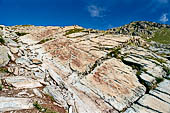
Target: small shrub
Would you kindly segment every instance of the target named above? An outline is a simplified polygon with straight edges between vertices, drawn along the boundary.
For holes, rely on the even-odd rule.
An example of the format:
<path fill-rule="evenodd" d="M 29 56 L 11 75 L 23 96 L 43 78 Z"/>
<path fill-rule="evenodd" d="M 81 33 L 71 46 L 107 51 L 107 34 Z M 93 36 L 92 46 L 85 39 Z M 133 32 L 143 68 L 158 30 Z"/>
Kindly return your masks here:
<path fill-rule="evenodd" d="M 170 75 L 170 68 L 169 68 L 164 65 L 163 66 L 163 70 L 168 74 L 166 75 Z"/>
<path fill-rule="evenodd" d="M 1 67 L 0 70 L 1 73 L 9 73 L 8 69 L 6 68 Z"/>
<path fill-rule="evenodd" d="M 57 112 L 56 112 L 50 109 L 43 107 L 42 107 L 37 101 L 33 103 L 33 106 L 38 110 L 41 112 L 46 113 L 59 113 Z"/>
<path fill-rule="evenodd" d="M 136 74 L 136 76 L 140 76 L 141 75 L 141 71 L 137 71 Z"/>
<path fill-rule="evenodd" d="M 0 91 L 2 91 L 3 87 L 1 83 L 0 86 Z"/>
<path fill-rule="evenodd" d="M 1 31 L 3 28 L 1 25 L 0 27 Z"/>
<path fill-rule="evenodd" d="M 36 101 L 36 102 L 33 103 L 33 106 L 40 111 L 42 110 L 42 108 L 40 104 Z"/>
<path fill-rule="evenodd" d="M 147 69 L 142 68 L 143 73 L 144 72 L 147 72 Z"/>
<path fill-rule="evenodd" d="M 23 33 L 19 32 L 14 32 L 19 36 L 23 36 L 27 34 L 29 33 L 25 33 L 21 32 Z"/>
<path fill-rule="evenodd" d="M 111 52 L 107 54 L 108 56 L 117 58 L 118 59 L 122 59 L 124 58 L 119 56 L 120 52 L 120 48 L 118 48 L 111 51 Z M 105 50 L 110 50 L 110 48 L 108 49 L 106 48 Z"/>
<path fill-rule="evenodd" d="M 164 79 L 160 77 L 157 77 L 156 80 L 157 85 L 158 84 L 164 81 Z"/>
<path fill-rule="evenodd" d="M 5 41 L 2 37 L 1 35 L 0 38 L 0 43 L 3 44 L 5 43 Z"/>

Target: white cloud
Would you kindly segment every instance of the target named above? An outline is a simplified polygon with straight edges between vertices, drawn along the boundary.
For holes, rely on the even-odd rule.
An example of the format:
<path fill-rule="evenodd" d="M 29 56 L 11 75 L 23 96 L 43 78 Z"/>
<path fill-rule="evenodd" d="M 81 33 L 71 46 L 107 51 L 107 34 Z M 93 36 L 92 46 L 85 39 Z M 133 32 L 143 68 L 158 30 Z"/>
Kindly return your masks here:
<path fill-rule="evenodd" d="M 165 23 L 168 21 L 168 17 L 166 16 L 169 14 L 165 13 L 160 17 L 160 22 Z"/>
<path fill-rule="evenodd" d="M 88 6 L 88 12 L 90 13 L 91 17 L 103 17 L 102 12 L 103 14 L 104 9 L 100 7 L 98 7 L 95 5 L 92 5 Z"/>

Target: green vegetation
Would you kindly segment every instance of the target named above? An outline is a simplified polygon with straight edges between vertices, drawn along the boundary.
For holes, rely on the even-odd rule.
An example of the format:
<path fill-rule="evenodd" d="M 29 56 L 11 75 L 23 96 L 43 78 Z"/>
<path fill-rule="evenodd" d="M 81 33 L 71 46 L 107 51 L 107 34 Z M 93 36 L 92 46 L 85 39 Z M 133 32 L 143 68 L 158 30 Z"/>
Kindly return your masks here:
<path fill-rule="evenodd" d="M 3 44 L 5 43 L 5 41 L 0 34 L 0 43 Z"/>
<path fill-rule="evenodd" d="M 19 32 L 14 32 L 19 36 L 24 36 L 25 35 L 30 33 L 25 33 L 21 32 L 23 33 Z"/>
<path fill-rule="evenodd" d="M 0 86 L 0 91 L 2 91 L 3 87 L 1 83 Z"/>
<path fill-rule="evenodd" d="M 50 40 L 54 39 L 55 38 L 50 38 L 48 39 L 44 39 L 37 43 L 38 44 L 42 44 Z"/>
<path fill-rule="evenodd" d="M 150 57 L 144 57 L 147 59 L 151 59 L 157 61 L 162 64 L 162 63 L 166 63 L 166 61 L 162 59 L 149 56 Z"/>
<path fill-rule="evenodd" d="M 166 75 L 170 75 L 170 68 L 169 68 L 164 65 L 163 66 L 163 70 L 168 74 Z"/>
<path fill-rule="evenodd" d="M 123 60 L 123 56 L 120 56 L 121 52 L 120 51 L 121 48 L 112 49 L 108 48 L 105 48 L 105 50 L 111 50 L 111 52 L 106 55 L 110 57 L 115 57 L 115 58 Z"/>
<path fill-rule="evenodd" d="M 0 27 L 1 31 L 3 28 L 1 25 Z"/>
<path fill-rule="evenodd" d="M 154 36 L 150 39 L 147 41 L 153 41 L 164 44 L 170 44 L 170 29 L 166 28 L 162 28 L 164 29 L 157 30 L 157 32 L 155 32 Z"/>
<path fill-rule="evenodd" d="M 16 27 L 29 27 L 34 25 L 16 25 Z"/>
<path fill-rule="evenodd" d="M 9 73 L 8 69 L 6 68 L 0 67 L 0 73 Z"/>
<path fill-rule="evenodd" d="M 66 32 L 65 36 L 70 34 L 80 32 L 84 30 L 85 29 L 79 29 L 75 28 L 77 29 L 73 29 L 66 31 Z"/>
<path fill-rule="evenodd" d="M 40 111 L 38 112 L 49 113 L 59 113 L 57 112 L 56 112 L 50 109 L 46 108 L 42 106 L 41 106 L 37 101 L 33 103 L 33 106 L 38 110 Z"/>
<path fill-rule="evenodd" d="M 157 84 L 158 84 L 164 81 L 164 78 L 159 77 L 155 77 L 157 78 L 155 79 Z"/>

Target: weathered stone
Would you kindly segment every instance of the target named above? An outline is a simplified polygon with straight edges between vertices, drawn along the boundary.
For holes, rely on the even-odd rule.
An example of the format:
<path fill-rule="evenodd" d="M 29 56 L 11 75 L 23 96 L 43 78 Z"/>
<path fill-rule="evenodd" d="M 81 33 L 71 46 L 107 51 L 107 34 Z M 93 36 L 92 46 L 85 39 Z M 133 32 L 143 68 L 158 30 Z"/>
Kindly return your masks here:
<path fill-rule="evenodd" d="M 130 55 L 126 58 L 123 59 L 125 60 L 123 61 L 130 62 L 140 65 L 144 67 L 144 69 L 146 69 L 148 73 L 155 77 L 164 77 L 166 74 L 162 67 L 158 65 L 150 60 L 146 60 L 145 58 L 132 55 Z"/>
<path fill-rule="evenodd" d="M 152 96 L 147 94 L 143 96 L 138 102 L 140 105 L 153 110 L 153 111 L 165 113 L 169 113 L 170 111 L 170 106 L 169 108 L 170 104 L 165 102 L 154 96 Z"/>
<path fill-rule="evenodd" d="M 10 47 L 10 51 L 15 54 L 18 53 L 19 49 L 19 48 L 14 47 Z"/>
<path fill-rule="evenodd" d="M 42 98 L 42 96 L 39 90 L 37 89 L 33 89 L 34 94 L 37 95 L 37 96 Z"/>
<path fill-rule="evenodd" d="M 89 33 L 81 32 L 77 32 L 79 33 L 74 33 L 67 35 L 70 39 L 71 38 L 81 37 L 88 34 Z"/>
<path fill-rule="evenodd" d="M 170 95 L 170 80 L 166 80 L 166 78 L 164 81 L 160 83 L 156 89 L 157 90 L 159 91 L 167 94 Z"/>
<path fill-rule="evenodd" d="M 9 57 L 10 55 L 10 60 L 15 61 L 16 60 L 13 54 L 9 51 L 8 52 Z"/>
<path fill-rule="evenodd" d="M 19 75 L 19 67 L 15 67 L 14 70 L 14 72 L 12 72 L 16 75 Z"/>
<path fill-rule="evenodd" d="M 13 86 L 17 88 L 29 88 L 42 87 L 42 85 L 37 81 L 27 77 L 21 76 L 11 76 L 13 77 L 9 77 L 5 78 L 5 79 L 7 83 L 12 85 Z"/>
<path fill-rule="evenodd" d="M 22 58 L 17 58 L 16 61 L 17 64 L 21 64 L 24 65 L 22 64 L 29 65 L 29 63 L 28 59 Z"/>
<path fill-rule="evenodd" d="M 47 94 L 48 94 L 54 98 L 57 103 L 61 105 L 65 108 L 68 108 L 68 106 L 63 94 L 62 93 L 61 89 L 59 87 L 53 86 L 47 86 L 44 88 L 44 92 Z"/>
<path fill-rule="evenodd" d="M 32 99 L 26 98 L 21 98 L 7 97 L 0 97 L 0 112 L 2 112 L 14 110 L 19 110 L 28 109 L 32 109 L 33 108 L 33 104 L 31 100 Z"/>
<path fill-rule="evenodd" d="M 8 56 L 8 53 L 9 49 L 8 48 L 4 46 L 0 46 L 0 67 L 5 66 L 7 63 L 8 65 L 9 60 L 10 60 Z"/>
<path fill-rule="evenodd" d="M 20 41 L 25 44 L 28 44 L 29 45 L 38 43 L 40 41 L 36 41 L 34 40 L 32 35 L 28 34 L 23 36 L 22 35 L 19 39 L 19 41 Z"/>
<path fill-rule="evenodd" d="M 145 107 L 140 106 L 140 105 L 135 104 L 131 107 L 133 108 L 129 108 L 124 112 L 122 113 L 159 113 L 155 111 L 154 111 L 151 109 L 149 109 Z"/>
<path fill-rule="evenodd" d="M 42 62 L 38 59 L 32 59 L 32 63 L 35 64 L 41 64 Z"/>
<path fill-rule="evenodd" d="M 144 95 L 145 91 L 145 87 L 140 84 L 137 79 L 135 74 L 133 73 L 131 68 L 130 67 L 125 65 L 121 62 L 120 61 L 115 59 L 112 59 L 105 62 L 99 67 L 97 67 L 95 71 L 91 74 L 79 81 L 93 91 L 103 99 L 107 102 L 109 103 L 115 108 L 120 111 L 129 106 L 130 106 L 129 103 L 131 103 L 137 100 L 140 96 Z"/>

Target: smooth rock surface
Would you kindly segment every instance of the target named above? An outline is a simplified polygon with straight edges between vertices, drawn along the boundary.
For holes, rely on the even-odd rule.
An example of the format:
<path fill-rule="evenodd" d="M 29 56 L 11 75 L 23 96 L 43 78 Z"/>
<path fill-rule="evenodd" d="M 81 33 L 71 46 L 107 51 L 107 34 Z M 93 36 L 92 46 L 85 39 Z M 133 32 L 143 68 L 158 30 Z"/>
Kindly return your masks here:
<path fill-rule="evenodd" d="M 26 98 L 21 98 L 7 97 L 0 97 L 0 112 L 2 112 L 14 110 L 19 110 L 28 109 L 32 109 L 33 108 L 33 104 L 31 100 L 32 99 Z"/>
<path fill-rule="evenodd" d="M 8 53 L 9 49 L 8 48 L 4 46 L 0 46 L 0 67 L 5 66 L 7 63 L 8 65 L 9 60 L 10 60 L 8 56 Z"/>
<path fill-rule="evenodd" d="M 37 81 L 27 77 L 21 76 L 11 76 L 13 77 L 9 77 L 5 78 L 5 79 L 7 83 L 12 85 L 13 86 L 17 88 L 29 88 L 42 87 L 42 85 Z"/>

